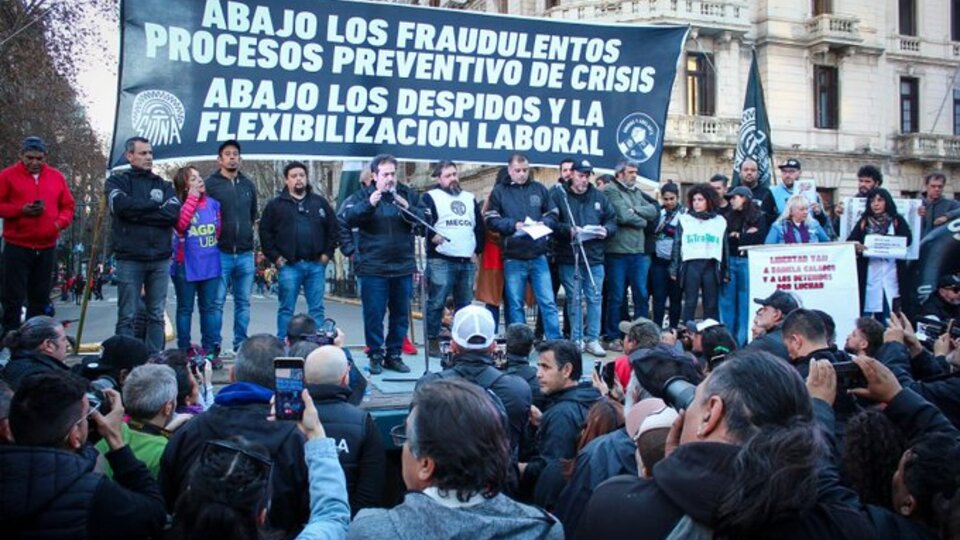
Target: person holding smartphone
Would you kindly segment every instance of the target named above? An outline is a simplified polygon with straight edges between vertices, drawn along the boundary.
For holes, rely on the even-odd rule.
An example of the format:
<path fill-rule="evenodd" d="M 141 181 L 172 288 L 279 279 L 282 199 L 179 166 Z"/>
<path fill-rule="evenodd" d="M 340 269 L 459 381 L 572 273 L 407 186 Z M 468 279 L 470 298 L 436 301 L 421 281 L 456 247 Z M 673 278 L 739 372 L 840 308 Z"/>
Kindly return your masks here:
<path fill-rule="evenodd" d="M 3 237 L 4 245 L 0 263 L 2 275 L 0 297 L 3 307 L 3 333 L 20 328 L 22 308 L 25 300 L 27 305 L 26 319 L 44 314 L 44 309 L 50 301 L 50 292 L 52 287 L 56 245 L 62 231 L 71 225 L 76 204 L 64 176 L 60 171 L 46 164 L 47 146 L 39 137 L 31 136 L 22 141 L 20 153 L 20 161 L 0 171 L 0 216 L 3 220 Z"/>

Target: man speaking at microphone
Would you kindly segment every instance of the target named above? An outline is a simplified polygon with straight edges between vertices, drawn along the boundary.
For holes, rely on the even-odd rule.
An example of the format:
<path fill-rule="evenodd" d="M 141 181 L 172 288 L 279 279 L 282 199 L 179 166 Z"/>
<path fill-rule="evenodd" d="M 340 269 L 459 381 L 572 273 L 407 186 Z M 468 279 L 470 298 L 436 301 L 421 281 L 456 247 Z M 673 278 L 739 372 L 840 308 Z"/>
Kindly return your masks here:
<path fill-rule="evenodd" d="M 341 210 L 342 218 L 349 228 L 358 228 L 359 234 L 356 248 L 360 256 L 355 269 L 360 280 L 365 339 L 371 374 L 380 374 L 384 368 L 404 373 L 411 371 L 401 358 L 402 344 L 407 332 L 410 300 L 412 295 L 412 275 L 415 271 L 415 220 L 403 211 L 407 211 L 423 220 L 424 214 L 415 191 L 397 182 L 396 172 L 398 160 L 390 154 L 375 156 L 369 167 L 375 179 L 368 187 L 359 190 L 349 197 Z M 383 318 L 389 308 L 388 332 L 384 343 Z"/>
<path fill-rule="evenodd" d="M 456 312 L 473 301 L 475 267 L 472 256 L 482 252 L 485 232 L 479 207 L 473 194 L 462 190 L 459 181 L 457 164 L 444 160 L 437 163 L 432 175 L 437 181 L 436 186 L 423 194 L 422 202 L 428 221 L 438 232 L 427 232 L 427 263 L 426 274 L 428 285 L 426 332 L 428 339 L 428 352 L 430 356 L 441 357 L 438 339 L 443 311 L 447 296 L 452 294 Z"/>

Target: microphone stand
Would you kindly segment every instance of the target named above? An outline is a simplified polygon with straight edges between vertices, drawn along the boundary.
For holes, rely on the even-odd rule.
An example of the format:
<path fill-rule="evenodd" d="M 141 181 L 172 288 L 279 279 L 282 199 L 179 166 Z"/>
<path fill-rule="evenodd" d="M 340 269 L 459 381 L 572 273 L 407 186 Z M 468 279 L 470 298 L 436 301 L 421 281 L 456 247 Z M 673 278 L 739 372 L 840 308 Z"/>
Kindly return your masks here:
<path fill-rule="evenodd" d="M 596 283 L 588 261 L 579 231 L 577 231 L 577 225 L 569 203 L 568 197 L 565 188 L 558 183 L 557 188 L 562 194 L 564 203 L 570 219 L 571 225 L 575 233 L 571 241 L 571 247 L 574 257 L 575 305 L 582 309 L 582 278 L 580 266 L 580 260 L 581 254 L 585 264 L 588 276 L 595 292 L 596 290 Z M 581 326 L 581 343 L 583 338 L 582 319 L 582 314 L 579 321 L 570 321 Z"/>
<path fill-rule="evenodd" d="M 420 284 L 420 288 L 422 304 L 421 313 L 422 330 L 424 337 L 424 345 L 423 350 L 425 366 L 424 375 L 430 372 L 429 344 L 427 334 L 427 322 L 428 288 L 426 284 L 426 251 L 429 247 L 425 244 L 431 240 L 425 238 L 422 266 L 420 259 L 415 256 L 417 260 L 417 265 L 421 275 Z M 441 234 L 438 230 L 416 214 L 395 203 L 395 198 L 391 197 L 389 200 L 383 201 L 388 204 L 392 204 L 405 216 L 409 218 L 426 230 L 435 234 L 447 242 L 451 241 L 449 238 Z M 391 378 L 384 381 L 410 381 L 419 379 L 401 378 Z"/>

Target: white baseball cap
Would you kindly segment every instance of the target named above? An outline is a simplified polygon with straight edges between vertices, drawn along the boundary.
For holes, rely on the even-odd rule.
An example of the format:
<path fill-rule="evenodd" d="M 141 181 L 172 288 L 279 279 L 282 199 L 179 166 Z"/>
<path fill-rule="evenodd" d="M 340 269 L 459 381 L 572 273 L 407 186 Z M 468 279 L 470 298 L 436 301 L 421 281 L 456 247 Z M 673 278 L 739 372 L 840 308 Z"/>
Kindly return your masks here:
<path fill-rule="evenodd" d="M 492 315 L 486 307 L 477 305 L 469 305 L 462 308 L 455 313 L 452 328 L 452 338 L 461 348 L 473 350 L 481 350 L 489 348 L 495 339 L 495 323 Z"/>

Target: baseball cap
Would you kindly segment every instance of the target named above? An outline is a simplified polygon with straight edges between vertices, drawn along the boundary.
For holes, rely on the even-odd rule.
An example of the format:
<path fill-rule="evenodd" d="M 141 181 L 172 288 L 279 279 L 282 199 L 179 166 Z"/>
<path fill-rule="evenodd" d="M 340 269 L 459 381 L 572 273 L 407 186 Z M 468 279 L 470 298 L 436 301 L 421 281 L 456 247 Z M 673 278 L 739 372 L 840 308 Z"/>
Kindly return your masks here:
<path fill-rule="evenodd" d="M 150 355 L 148 348 L 141 340 L 129 336 L 115 335 L 103 342 L 99 362 L 99 366 L 104 369 L 132 369 L 138 366 L 145 364 Z"/>
<path fill-rule="evenodd" d="M 723 324 L 713 318 L 709 318 L 701 321 L 688 321 L 686 324 L 688 330 L 692 333 L 702 333 L 707 329 L 716 326 L 720 326 Z"/>
<path fill-rule="evenodd" d="M 661 410 L 667 405 L 660 398 L 647 398 L 639 401 L 630 408 L 626 415 L 625 422 L 627 432 L 631 438 L 635 438 L 639 431 L 641 426 L 646 418 L 653 413 Z"/>
<path fill-rule="evenodd" d="M 495 333 L 495 323 L 489 310 L 485 307 L 477 305 L 469 305 L 462 308 L 455 313 L 452 328 L 452 339 L 461 347 L 472 350 L 481 350 L 489 348 L 494 341 Z"/>
<path fill-rule="evenodd" d="M 45 153 L 47 152 L 46 144 L 40 137 L 34 136 L 30 136 L 25 138 L 22 142 L 21 147 L 21 152 L 34 151 L 39 151 Z"/>
<path fill-rule="evenodd" d="M 949 288 L 960 287 L 960 273 L 956 274 L 948 274 L 940 277 L 938 284 L 938 288 Z"/>
<path fill-rule="evenodd" d="M 777 168 L 781 169 L 790 168 L 800 170 L 801 166 L 800 162 L 797 159 L 792 158 L 788 159 Z"/>
<path fill-rule="evenodd" d="M 744 197 L 748 200 L 752 200 L 753 196 L 752 191 L 748 188 L 744 186 L 738 186 L 731 190 L 726 193 L 726 198 L 731 198 L 738 195 Z"/>
<path fill-rule="evenodd" d="M 799 304 L 795 297 L 791 294 L 781 290 L 777 290 L 765 299 L 755 298 L 754 302 L 763 306 L 769 306 L 779 310 L 785 315 L 794 310 L 799 308 Z"/>
<path fill-rule="evenodd" d="M 573 167 L 574 171 L 588 174 L 593 172 L 593 168 L 591 163 L 588 160 L 585 159 L 576 161 Z"/>
<path fill-rule="evenodd" d="M 621 333 L 626 334 L 630 332 L 631 328 L 638 324 L 647 323 L 652 323 L 652 320 L 642 317 L 641 317 L 631 321 L 621 321 L 618 326 Z"/>

